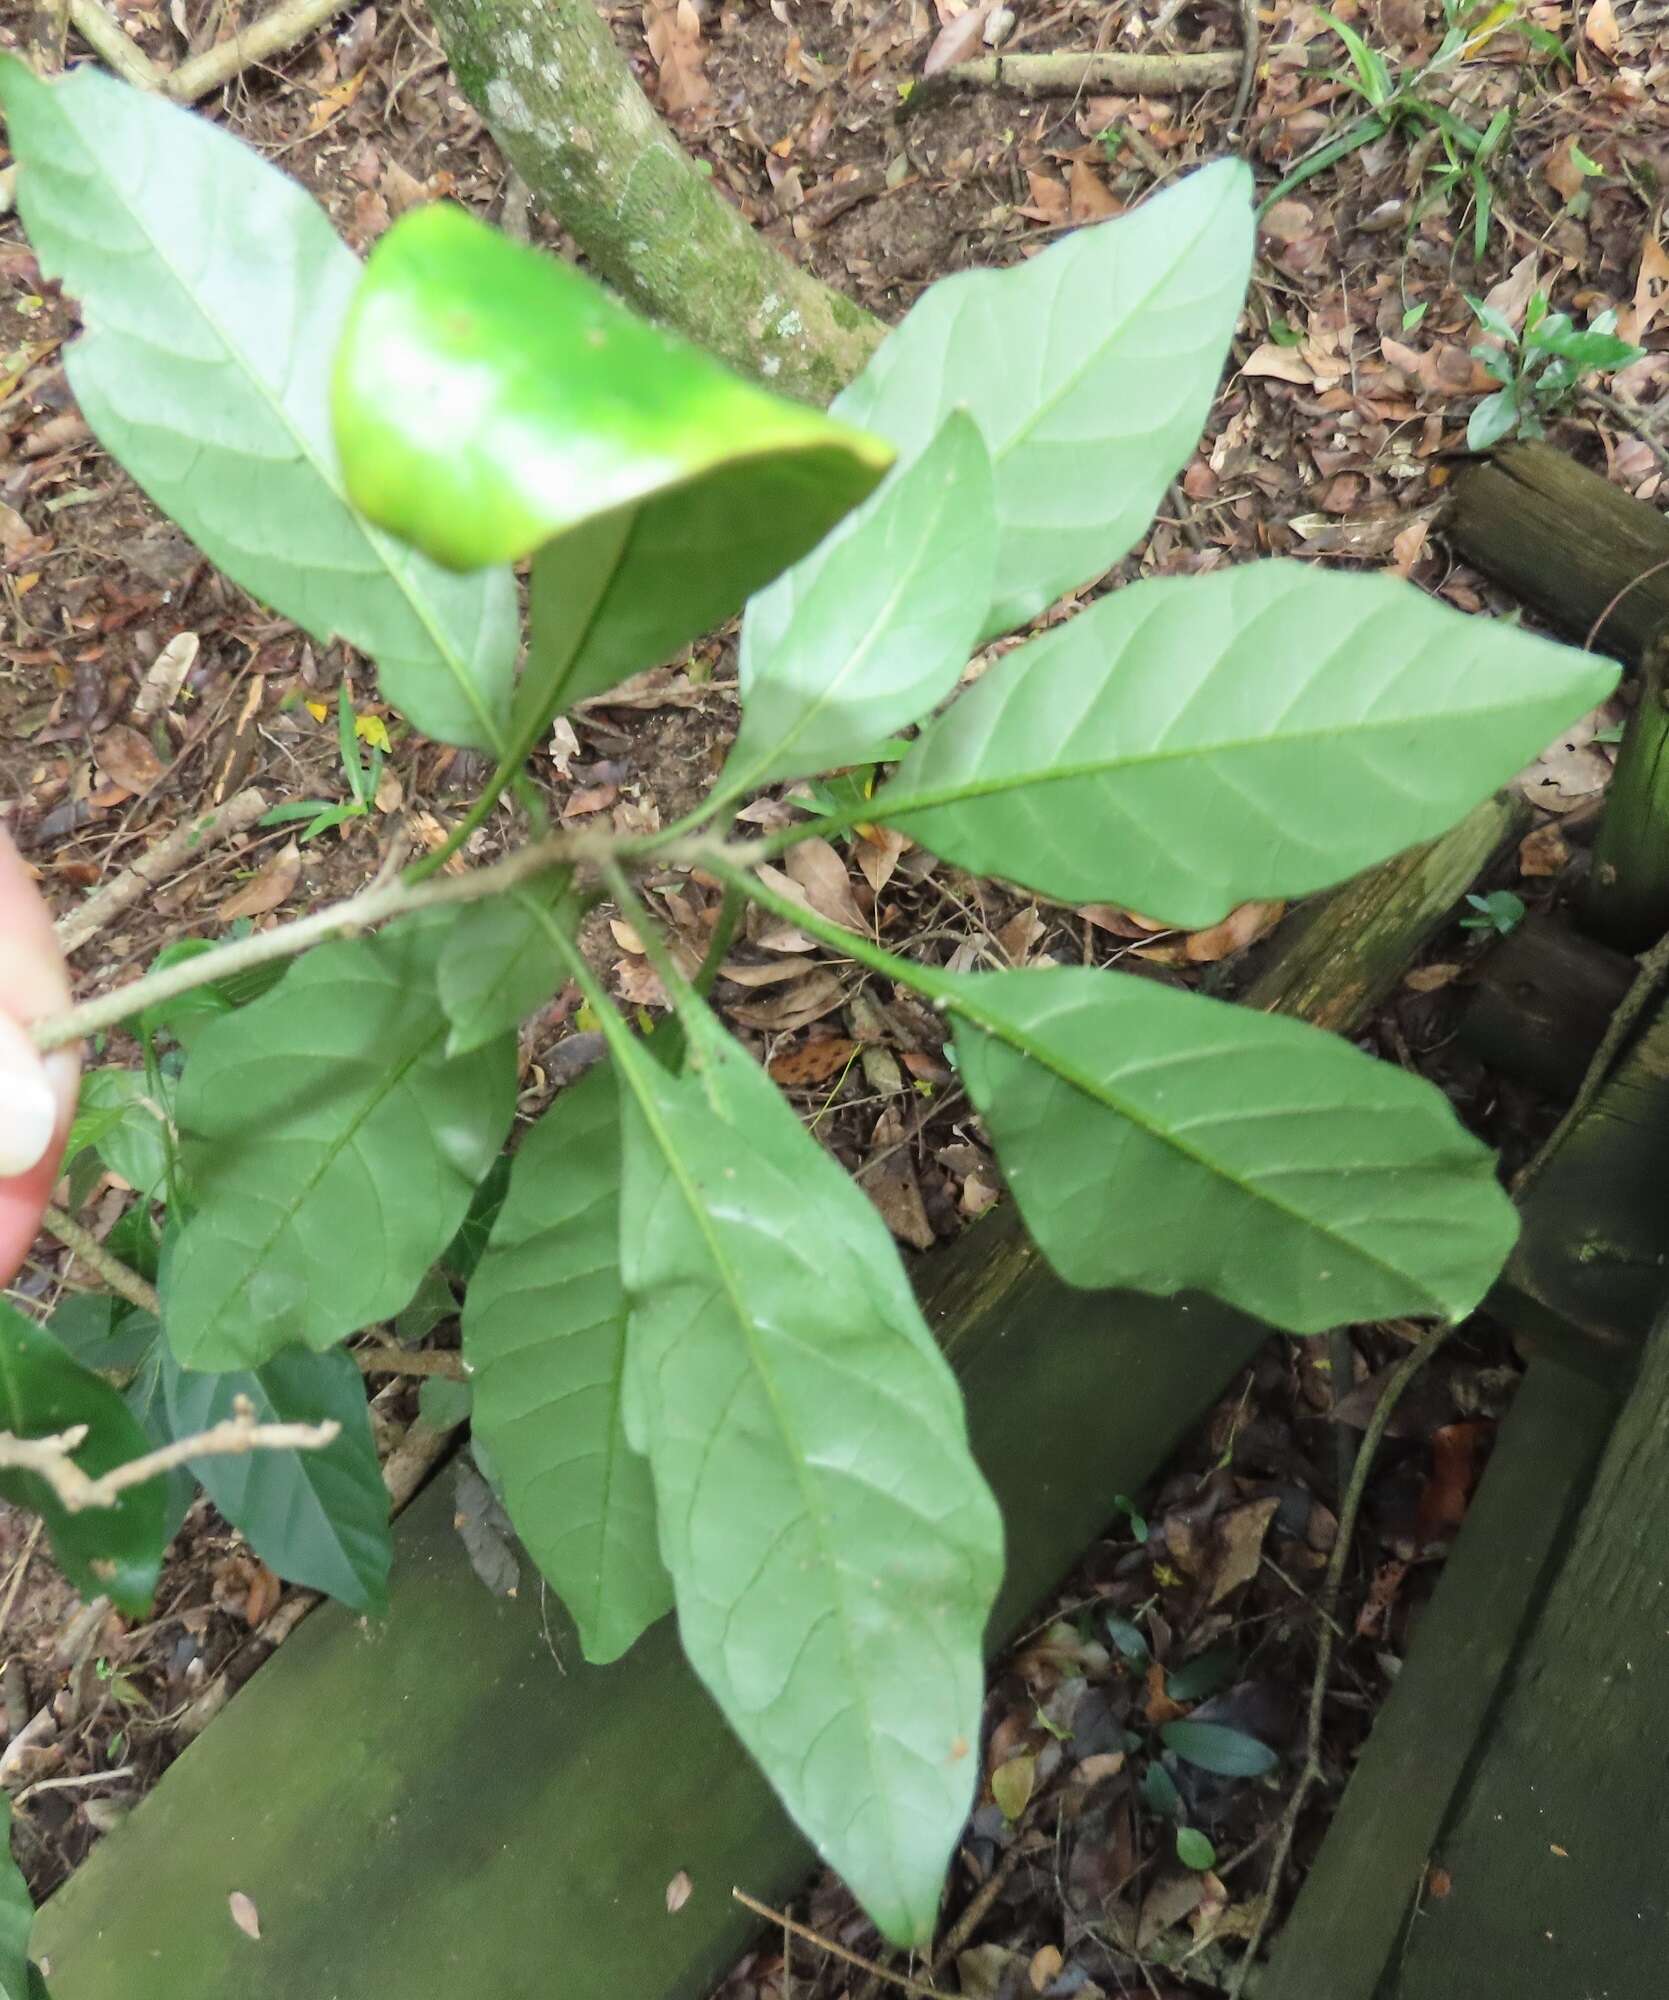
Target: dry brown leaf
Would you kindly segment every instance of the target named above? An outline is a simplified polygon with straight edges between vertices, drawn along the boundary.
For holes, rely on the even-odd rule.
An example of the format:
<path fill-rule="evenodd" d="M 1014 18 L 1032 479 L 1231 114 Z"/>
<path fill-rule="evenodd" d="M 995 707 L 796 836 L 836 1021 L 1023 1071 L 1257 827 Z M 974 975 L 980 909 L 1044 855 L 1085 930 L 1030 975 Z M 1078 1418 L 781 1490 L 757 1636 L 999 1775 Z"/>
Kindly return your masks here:
<path fill-rule="evenodd" d="M 307 130 L 309 136 L 317 135 L 356 98 L 370 73 L 369 69 L 362 69 L 347 81 L 326 92 L 315 101 L 309 119 Z"/>
<path fill-rule="evenodd" d="M 1214 1560 L 1207 1605 L 1211 1607 L 1254 1578 L 1260 1565 L 1262 1547 L 1270 1524 L 1280 1504 L 1276 1495 L 1231 1510 L 1218 1520 L 1214 1534 Z"/>
<path fill-rule="evenodd" d="M 674 116 L 700 111 L 711 102 L 712 92 L 704 71 L 705 55 L 701 34 L 701 17 L 692 0 L 647 0 L 643 15 L 644 37 L 658 70 L 657 98 L 663 111 Z"/>
<path fill-rule="evenodd" d="M 1013 967 L 1025 965 L 1047 928 L 1034 904 L 1020 911 L 995 934 L 995 942 Z"/>
<path fill-rule="evenodd" d="M 1217 924 L 1188 935 L 1184 947 L 1185 960 L 1192 963 L 1212 963 L 1222 960 L 1266 935 L 1284 915 L 1286 903 L 1252 901 L 1239 905 Z"/>
<path fill-rule="evenodd" d="M 185 631 L 176 635 L 161 649 L 147 671 L 131 712 L 133 722 L 141 723 L 172 705 L 198 657 L 201 642 L 195 632 Z"/>
<path fill-rule="evenodd" d="M 767 963 L 759 964 L 728 960 L 720 967 L 719 976 L 747 988 L 762 987 L 808 977 L 814 969 L 811 965 L 803 963 Z"/>
<path fill-rule="evenodd" d="M 814 912 L 839 925 L 863 933 L 869 927 L 854 898 L 847 866 L 838 851 L 824 838 L 812 838 L 798 843 L 784 855 L 786 872 L 803 893 L 805 901 Z"/>
<path fill-rule="evenodd" d="M 1306 202 L 1288 197 L 1274 204 L 1260 217 L 1259 227 L 1264 236 L 1283 243 L 1291 243 L 1310 233 L 1314 226 L 1314 213 Z"/>
<path fill-rule="evenodd" d="M 725 1011 L 733 1022 L 763 1032 L 791 1032 L 820 1019 L 841 1005 L 845 997 L 845 988 L 836 974 L 826 968 L 815 968 L 806 977 L 794 981 L 785 992 L 765 1001 L 735 1003 Z"/>
<path fill-rule="evenodd" d="M 225 923 L 266 914 L 278 908 L 295 889 L 300 873 L 300 856 L 298 843 L 293 838 L 267 860 L 252 878 L 221 904 L 216 912 L 216 920 Z"/>
<path fill-rule="evenodd" d="M 924 1251 L 933 1248 L 937 1239 L 926 1214 L 909 1147 L 904 1144 L 905 1126 L 899 1110 L 889 1107 L 878 1119 L 871 1136 L 870 1159 L 880 1163 L 862 1173 L 860 1182 L 894 1236 L 912 1247 Z"/>
<path fill-rule="evenodd" d="M 233 1921 L 244 1934 L 256 1941 L 260 1941 L 261 1933 L 258 1912 L 253 1900 L 242 1891 L 232 1891 L 228 1898 L 228 1906 Z"/>
<path fill-rule="evenodd" d="M 1063 1964 L 1063 1956 L 1058 1947 L 1051 1945 L 1042 1946 L 1033 1956 L 1028 1967 L 1028 1979 L 1034 1993 L 1042 1994 L 1055 1978 L 1060 1974 Z"/>
<path fill-rule="evenodd" d="M 974 55 L 980 46 L 986 21 L 999 0 L 976 0 L 964 12 L 942 27 L 929 50 L 921 72 L 925 79 Z"/>
<path fill-rule="evenodd" d="M 891 827 L 882 825 L 860 829 L 854 848 L 854 857 L 872 892 L 878 896 L 892 876 L 901 857 L 912 844 L 906 836 Z"/>
<path fill-rule="evenodd" d="M 1563 815 L 1602 791 L 1610 776 L 1611 764 L 1603 749 L 1592 741 L 1607 711 L 1598 709 L 1566 730 L 1514 781 L 1525 797 L 1543 811 Z"/>
<path fill-rule="evenodd" d="M 1121 214 L 1123 205 L 1111 194 L 1095 167 L 1085 160 L 1072 163 L 1068 178 L 1070 219 L 1082 223 L 1090 223 Z"/>
<path fill-rule="evenodd" d="M 636 928 L 628 922 L 618 919 L 609 919 L 609 928 L 617 944 L 627 953 L 639 956 L 644 955 L 644 945 Z"/>
<path fill-rule="evenodd" d="M 813 1087 L 825 1083 L 847 1067 L 858 1052 L 860 1045 L 847 1037 L 823 1036 L 810 1039 L 773 1057 L 767 1066 L 768 1074 L 782 1087 L 788 1089 Z"/>
<path fill-rule="evenodd" d="M 1030 205 L 1018 209 L 1018 213 L 1047 225 L 1062 224 L 1069 219 L 1070 201 L 1065 183 L 1039 169 L 1027 169 L 1027 177 L 1030 195 Z"/>
<path fill-rule="evenodd" d="M 1486 293 L 1483 303 L 1506 319 L 1516 329 L 1521 327 L 1529 299 L 1536 289 L 1539 264 L 1539 252 L 1532 250 L 1519 260 L 1504 277 Z M 1478 344 L 1503 345 L 1498 336 L 1480 335 Z"/>
<path fill-rule="evenodd" d="M 1524 837 L 1517 850 L 1520 874 L 1530 878 L 1550 878 L 1560 874 L 1570 861 L 1570 847 L 1557 826 L 1549 824 L 1535 829 Z"/>
<path fill-rule="evenodd" d="M 1492 1422 L 1472 1420 L 1441 1426 L 1432 1436 L 1433 1463 L 1431 1476 L 1421 1491 L 1416 1518 L 1416 1539 L 1421 1546 L 1451 1538 L 1463 1523 L 1479 1475 L 1482 1444 L 1495 1430 Z"/>
<path fill-rule="evenodd" d="M 1249 355 L 1241 370 L 1244 375 L 1274 379 L 1299 386 L 1314 387 L 1316 379 L 1314 371 L 1294 348 L 1281 346 L 1273 342 L 1263 342 Z"/>
<path fill-rule="evenodd" d="M 1394 573 L 1406 579 L 1411 575 L 1425 549 L 1432 523 L 1429 515 L 1421 515 L 1398 532 L 1392 542 L 1393 561 L 1390 567 Z"/>
<path fill-rule="evenodd" d="M 645 959 L 627 956 L 619 960 L 614 969 L 616 990 L 629 1005 L 662 1009 L 669 1005 L 664 987 L 658 975 Z"/>
<path fill-rule="evenodd" d="M 112 783 L 137 796 L 150 788 L 162 775 L 162 764 L 149 740 L 138 730 L 118 723 L 103 733 L 93 747 L 93 762 Z"/>
<path fill-rule="evenodd" d="M 1631 305 L 1619 316 L 1617 332 L 1622 339 L 1639 344 L 1652 327 L 1669 298 L 1669 255 L 1656 237 L 1648 234 L 1643 242 L 1634 297 Z"/>
<path fill-rule="evenodd" d="M 1551 147 L 1541 162 L 1541 170 L 1544 177 L 1559 195 L 1568 202 L 1574 199 L 1584 186 L 1588 177 L 1572 158 L 1572 149 L 1576 142 L 1574 134 L 1567 134 Z"/>
<path fill-rule="evenodd" d="M 618 798 L 618 786 L 606 783 L 596 786 L 583 788 L 573 793 L 563 805 L 560 816 L 565 821 L 607 809 Z"/>
<path fill-rule="evenodd" d="M 1584 23 L 1584 36 L 1603 55 L 1612 56 L 1619 44 L 1619 31 L 1611 0 L 1594 0 L 1587 12 Z"/>

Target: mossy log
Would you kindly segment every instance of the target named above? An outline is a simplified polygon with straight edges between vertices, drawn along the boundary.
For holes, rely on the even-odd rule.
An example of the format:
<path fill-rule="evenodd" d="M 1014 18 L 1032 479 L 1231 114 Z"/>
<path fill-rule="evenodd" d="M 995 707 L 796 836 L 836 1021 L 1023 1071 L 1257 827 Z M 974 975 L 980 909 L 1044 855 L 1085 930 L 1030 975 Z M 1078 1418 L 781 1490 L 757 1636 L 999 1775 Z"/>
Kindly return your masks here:
<path fill-rule="evenodd" d="M 634 306 L 674 327 L 732 365 L 800 399 L 824 405 L 860 370 L 885 330 L 869 313 L 784 258 L 716 193 L 645 99 L 594 0 L 432 0 L 430 9 L 459 83 L 534 196 L 571 232 L 588 261 Z"/>
<path fill-rule="evenodd" d="M 1544 443 L 1509 445 L 1458 473 L 1441 525 L 1448 540 L 1460 555 L 1565 632 L 1632 667 L 1662 631 L 1669 628 L 1669 519 Z"/>

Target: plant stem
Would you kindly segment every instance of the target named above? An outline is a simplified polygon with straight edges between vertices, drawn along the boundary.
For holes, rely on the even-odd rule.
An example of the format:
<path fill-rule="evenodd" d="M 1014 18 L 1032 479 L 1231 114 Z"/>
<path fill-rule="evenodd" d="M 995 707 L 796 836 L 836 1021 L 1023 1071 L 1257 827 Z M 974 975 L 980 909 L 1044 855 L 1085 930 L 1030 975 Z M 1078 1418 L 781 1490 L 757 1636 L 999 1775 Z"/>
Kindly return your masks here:
<path fill-rule="evenodd" d="M 1426 1332 L 1393 1371 L 1365 1429 L 1339 1513 L 1337 1533 L 1323 1583 L 1317 1659 L 1311 1685 L 1305 1740 L 1305 1763 L 1281 1817 L 1279 1837 L 1253 1930 L 1228 1988 L 1228 2000 L 1239 2000 L 1250 1977 L 1258 1950 L 1269 1923 L 1304 1805 L 1313 1786 L 1322 1779 L 1321 1744 L 1323 1716 L 1337 1630 L 1335 1611 L 1368 1478 L 1387 1427 L 1401 1396 L 1453 1329 L 1444 1322 Z"/>
<path fill-rule="evenodd" d="M 733 942 L 744 901 L 741 890 L 732 882 L 724 885 L 722 903 L 706 954 L 691 983 L 698 994 L 706 998 Z"/>
<path fill-rule="evenodd" d="M 315 914 L 225 945 L 32 1024 L 35 1046 L 46 1051 L 116 1024 L 149 1007 L 251 968 L 291 957 L 315 944 L 425 909 L 474 902 L 505 891 L 553 866 L 639 853 L 706 862 L 711 854 L 707 842 L 692 843 L 686 848 L 665 833 L 623 842 L 596 832 L 571 831 L 531 844 L 492 866 L 465 875 L 417 884 L 404 880 L 369 889 Z"/>
<path fill-rule="evenodd" d="M 43 1215 L 44 1227 L 115 1292 L 134 1306 L 156 1318 L 161 1318 L 162 1308 L 159 1294 L 149 1283 L 115 1257 L 80 1223 L 61 1208 L 49 1204 Z"/>

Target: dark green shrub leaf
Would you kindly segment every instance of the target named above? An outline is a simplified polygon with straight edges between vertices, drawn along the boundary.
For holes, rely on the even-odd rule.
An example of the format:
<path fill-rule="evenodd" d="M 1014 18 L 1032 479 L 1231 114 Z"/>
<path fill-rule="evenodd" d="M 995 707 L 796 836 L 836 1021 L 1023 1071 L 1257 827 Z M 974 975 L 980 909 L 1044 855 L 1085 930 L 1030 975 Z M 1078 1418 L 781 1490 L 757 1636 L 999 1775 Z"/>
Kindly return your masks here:
<path fill-rule="evenodd" d="M 11 1796 L 0 1794 L 0 2000 L 31 2000 L 33 1971 L 28 1958 L 29 1937 L 34 1917 L 34 1907 L 24 1878 L 13 1856 L 11 1844 Z"/>
<path fill-rule="evenodd" d="M 69 1149 L 78 1149 L 78 1142 L 90 1145 L 105 1165 L 147 1201 L 165 1197 L 175 1089 L 173 1079 L 159 1072 L 149 1078 L 143 1070 L 106 1067 L 89 1070 L 83 1077 Z"/>
<path fill-rule="evenodd" d="M 1484 452 L 1508 435 L 1519 421 L 1519 405 L 1511 391 L 1503 389 L 1483 398 L 1473 409 L 1468 422 L 1467 445 L 1472 452 Z"/>
<path fill-rule="evenodd" d="M 1160 1762 L 1152 1761 L 1145 1768 L 1141 1782 L 1141 1797 L 1148 1808 L 1161 1817 L 1178 1818 L 1183 1810 L 1181 1798 L 1174 1780 Z"/>
<path fill-rule="evenodd" d="M 175 1369 L 159 1326 L 153 1321 L 157 1334 L 139 1360 L 131 1380 L 123 1393 L 123 1401 L 145 1433 L 149 1449 L 161 1449 L 174 1442 L 175 1434 L 166 1406 L 165 1375 Z M 163 1515 L 166 1542 L 173 1541 L 198 1490 L 198 1482 L 187 1468 L 179 1465 L 167 1473 L 158 1482 L 163 1491 Z"/>
<path fill-rule="evenodd" d="M 228 577 L 308 630 L 321 645 L 339 637 L 378 660 L 384 693 L 424 732 L 445 741 L 502 748 L 517 642 L 515 593 L 508 570 L 453 577 L 367 524 L 348 504 L 329 424 L 329 372 L 361 269 L 310 195 L 208 119 L 85 67 L 49 87 L 10 59 L 0 62 L 0 93 L 19 170 L 18 203 L 44 272 L 82 301 L 89 330 L 65 355 L 71 387 L 98 438 Z"/>
<path fill-rule="evenodd" d="M 1177 1703 L 1190 1703 L 1202 1700 L 1227 1685 L 1237 1671 L 1238 1655 L 1232 1647 L 1219 1647 L 1202 1654 L 1167 1674 L 1165 1691 Z"/>
<path fill-rule="evenodd" d="M 959 274 L 933 285 L 833 407 L 836 415 L 892 440 L 907 461 L 924 450 L 952 409 L 966 407 L 983 433 L 992 463 L 1001 540 L 986 637 L 1025 623 L 1063 593 L 1111 568 L 1139 539 L 1169 483 L 1192 454 L 1212 401 L 1244 299 L 1254 238 L 1250 174 L 1240 162 L 1221 162 L 1195 172 L 1124 217 L 1074 232 L 1034 259 L 1006 271 Z"/>
<path fill-rule="evenodd" d="M 150 1447 L 147 1438 L 113 1387 L 71 1359 L 52 1336 L 0 1299 L 0 1429 L 18 1437 L 37 1438 L 86 1424 L 89 1433 L 74 1462 L 94 1478 L 145 1455 Z M 42 1516 L 57 1560 L 67 1579 L 87 1596 L 105 1593 L 120 1610 L 135 1617 L 149 1609 L 165 1546 L 163 1485 L 155 1479 L 123 1492 L 114 1506 L 69 1512 L 40 1475 L 16 1470 L 0 1471 L 0 1494 Z"/>
<path fill-rule="evenodd" d="M 433 1376 L 424 1380 L 419 1389 L 418 1407 L 420 1420 L 432 1430 L 451 1430 L 469 1420 L 473 1405 L 472 1385 L 466 1381 L 454 1381 L 442 1376 Z"/>
<path fill-rule="evenodd" d="M 440 1259 L 441 1267 L 466 1286 L 484 1252 L 509 1184 L 511 1157 L 501 1153 L 474 1192 L 467 1214 Z"/>
<path fill-rule="evenodd" d="M 1202 1833 L 1191 1827 L 1179 1827 L 1176 1833 L 1175 1844 L 1177 1856 L 1183 1866 L 1196 1871 L 1206 1871 L 1215 1867 L 1216 1853 L 1212 1842 Z"/>
<path fill-rule="evenodd" d="M 165 1032 L 189 1050 L 198 1031 L 210 1021 L 258 998 L 278 983 L 288 966 L 283 960 L 249 968 L 226 979 L 202 985 L 144 1010 L 138 1018 L 138 1030 L 143 1036 Z M 217 946 L 207 939 L 183 939 L 160 950 L 152 961 L 149 970 L 160 971 L 215 950 Z"/>
<path fill-rule="evenodd" d="M 135 1368 L 161 1333 L 158 1320 L 109 1294 L 84 1293 L 67 1295 L 52 1312 L 46 1328 L 78 1363 L 97 1372 L 121 1373 Z"/>
<path fill-rule="evenodd" d="M 467 1293 L 463 1323 L 464 1353 L 473 1373 L 475 1435 L 488 1451 L 521 1542 L 574 1616 L 586 1659 L 603 1663 L 627 1651 L 645 1627 L 672 1607 L 671 1586 L 659 1556 L 649 1467 L 627 1444 L 621 1417 L 627 1313 L 619 1273 L 620 1191 L 619 1105 L 613 1069 L 603 1063 L 558 1096 L 514 1156 L 508 1196 Z"/>
<path fill-rule="evenodd" d="M 509 892 L 461 910 L 454 919 L 438 965 L 437 982 L 440 1000 L 451 1024 L 446 1052 L 459 1057 L 510 1031 L 551 997 L 565 977 L 565 965 L 550 938 L 549 923 L 555 920 L 570 936 L 577 927 L 581 905 L 571 892 L 571 871 L 562 868 Z"/>
<path fill-rule="evenodd" d="M 375 247 L 338 358 L 332 407 L 351 494 L 368 515 L 445 563 L 461 569 L 547 551 L 536 566 L 532 656 L 518 711 L 518 739 L 550 713 L 660 659 L 716 623 L 816 543 L 879 479 L 893 455 L 884 444 L 741 380 L 689 344 L 629 312 L 592 279 L 557 259 L 515 243 L 455 208 L 436 204 L 408 214 Z"/>
<path fill-rule="evenodd" d="M 162 1285 L 169 1342 L 183 1365 L 213 1369 L 256 1366 L 288 1344 L 322 1347 L 401 1310 L 458 1228 L 510 1125 L 515 1091 L 513 1044 L 508 1036 L 457 1060 L 445 1057 L 446 1020 L 435 999 L 435 967 L 448 928 L 443 921 L 408 922 L 378 936 L 319 947 L 296 965 L 275 992 L 204 1030 L 187 1063 L 177 1104 L 182 1160 L 198 1206 L 182 1233 Z"/>
<path fill-rule="evenodd" d="M 1216 1775 L 1232 1777 L 1255 1777 L 1272 1768 L 1278 1761 L 1277 1753 L 1258 1739 L 1226 1725 L 1179 1720 L 1162 1725 L 1159 1733 L 1166 1747 L 1178 1757 Z"/>
<path fill-rule="evenodd" d="M 893 1942 L 922 1946 L 934 1930 L 944 1870 L 969 1808 L 978 1769 L 982 1631 L 1001 1570 L 1001 1521 L 969 1450 L 959 1390 L 920 1313 L 884 1224 L 863 1193 L 806 1132 L 762 1070 L 693 1002 L 680 1011 L 692 1039 L 684 1073 L 675 1078 L 640 1049 L 625 1050 L 622 1257 L 631 1307 L 626 1422 L 653 1467 L 663 1557 L 673 1577 L 686 1655 L 795 1817 Z"/>
<path fill-rule="evenodd" d="M 967 413 L 955 409 L 918 459 L 892 473 L 877 492 L 829 536 L 814 556 L 751 599 L 744 622 L 739 664 L 743 709 L 741 729 L 718 787 L 728 797 L 774 780 L 825 771 L 872 755 L 887 735 L 927 713 L 953 690 L 982 625 L 997 544 L 990 467 L 981 434 Z"/>
<path fill-rule="evenodd" d="M 318 1353 L 292 1348 L 276 1354 L 257 1370 L 206 1374 L 180 1368 L 164 1356 L 163 1374 L 168 1416 L 175 1437 L 197 1434 L 233 1417 L 237 1397 L 248 1397 L 260 1423 L 339 1423 L 339 1436 L 320 1450 L 260 1450 L 191 1460 L 191 1468 L 222 1515 L 244 1535 L 258 1556 L 283 1578 L 328 1593 L 353 1609 L 381 1616 L 387 1609 L 387 1578 L 392 1555 L 388 1495 L 381 1479 L 361 1373 L 345 1352 Z"/>
<path fill-rule="evenodd" d="M 1343 576 L 1296 562 L 1267 560 L 1199 577 L 1146 580 L 1117 592 L 999 662 L 918 739 L 874 810 L 962 868 L 1008 877 L 1063 901 L 1114 900 L 1181 927 L 1203 927 L 1245 899 L 1302 895 L 1443 831 L 1616 685 L 1615 663 L 1538 638 L 1501 620 L 1463 616 L 1393 578 Z"/>
<path fill-rule="evenodd" d="M 1517 1225 L 1488 1151 L 1461 1128 L 1445 1098 L 1427 1083 L 1311 1026 L 1121 974 L 1064 968 L 960 976 L 948 983 L 961 1072 L 1038 1248 L 1067 1282 L 1092 1289 L 1125 1285 L 1163 1294 L 1197 1287 L 1287 1330 L 1310 1334 L 1344 1322 L 1416 1314 L 1460 1318 L 1487 1290 L 1511 1246 Z"/>

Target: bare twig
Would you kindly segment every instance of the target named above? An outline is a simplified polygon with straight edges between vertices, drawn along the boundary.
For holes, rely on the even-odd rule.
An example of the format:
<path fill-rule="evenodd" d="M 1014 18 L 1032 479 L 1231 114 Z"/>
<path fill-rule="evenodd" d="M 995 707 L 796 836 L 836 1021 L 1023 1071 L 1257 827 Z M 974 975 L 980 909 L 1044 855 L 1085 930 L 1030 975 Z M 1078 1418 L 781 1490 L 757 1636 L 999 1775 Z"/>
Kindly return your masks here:
<path fill-rule="evenodd" d="M 350 1351 L 362 1373 L 438 1377 L 458 1381 L 469 1379 L 461 1355 L 451 1350 L 408 1349 L 389 1342 L 373 1341 Z"/>
<path fill-rule="evenodd" d="M 911 1995 L 926 1996 L 926 2000 L 947 2000 L 943 1989 L 892 1971 L 857 1953 L 753 1897 L 737 1887 L 733 1887 L 732 1897 L 746 1909 L 843 1962 Z"/>
<path fill-rule="evenodd" d="M 118 1295 L 139 1309 L 156 1317 L 161 1317 L 161 1300 L 156 1290 L 128 1266 L 117 1259 L 77 1220 L 54 1204 L 43 1212 L 44 1227 Z"/>
<path fill-rule="evenodd" d="M 67 954 L 81 947 L 116 916 L 143 898 L 147 893 L 220 840 L 248 829 L 268 810 L 268 799 L 253 787 L 207 813 L 182 823 L 151 849 L 58 922 L 55 928 L 59 948 Z"/>
<path fill-rule="evenodd" d="M 1241 1999 L 1269 1924 L 1304 1805 L 1312 1788 L 1322 1779 L 1321 1742 L 1324 1709 L 1338 1627 L 1334 1615 L 1369 1474 L 1394 1409 L 1407 1387 L 1433 1356 L 1452 1328 L 1443 1322 L 1426 1332 L 1393 1371 L 1364 1431 L 1339 1512 L 1337 1534 L 1323 1582 L 1317 1656 L 1308 1705 L 1304 1763 L 1280 1821 L 1279 1836 L 1252 1932 L 1227 1990 L 1229 2000 Z"/>
<path fill-rule="evenodd" d="M 248 1397 L 237 1397 L 231 1417 L 201 1433 L 178 1440 L 93 1478 L 74 1462 L 72 1454 L 86 1442 L 89 1426 L 80 1423 L 48 1437 L 27 1439 L 0 1431 L 0 1468 L 25 1472 L 43 1478 L 69 1513 L 112 1507 L 124 1492 L 200 1457 L 241 1455 L 256 1450 L 321 1449 L 337 1438 L 341 1427 L 332 1419 L 316 1425 L 293 1423 L 261 1424 Z"/>
<path fill-rule="evenodd" d="M 1125 94 L 1158 94 L 1202 91 L 1237 84 L 1243 71 L 1243 56 L 1237 50 L 1220 53 L 1151 54 L 1055 52 L 981 58 L 951 66 L 925 84 L 918 84 L 908 103 L 913 109 L 918 98 L 954 86 L 1009 90 L 1025 96 L 1069 95 L 1084 89 L 1100 89 Z"/>
<path fill-rule="evenodd" d="M 163 84 L 163 75 L 97 0 L 69 0 L 69 19 L 81 37 L 106 65 L 129 83 L 141 89 L 156 90 Z"/>
<path fill-rule="evenodd" d="M 177 102 L 192 103 L 215 91 L 249 66 L 285 52 L 350 5 L 353 0 L 287 0 L 235 35 L 185 62 L 161 82 L 164 93 Z"/>
<path fill-rule="evenodd" d="M 1234 101 L 1228 123 L 1227 136 L 1230 146 L 1237 145 L 1252 93 L 1259 51 L 1260 31 L 1256 0 L 1240 0 L 1241 29 L 1242 33 L 1241 67 Z"/>

